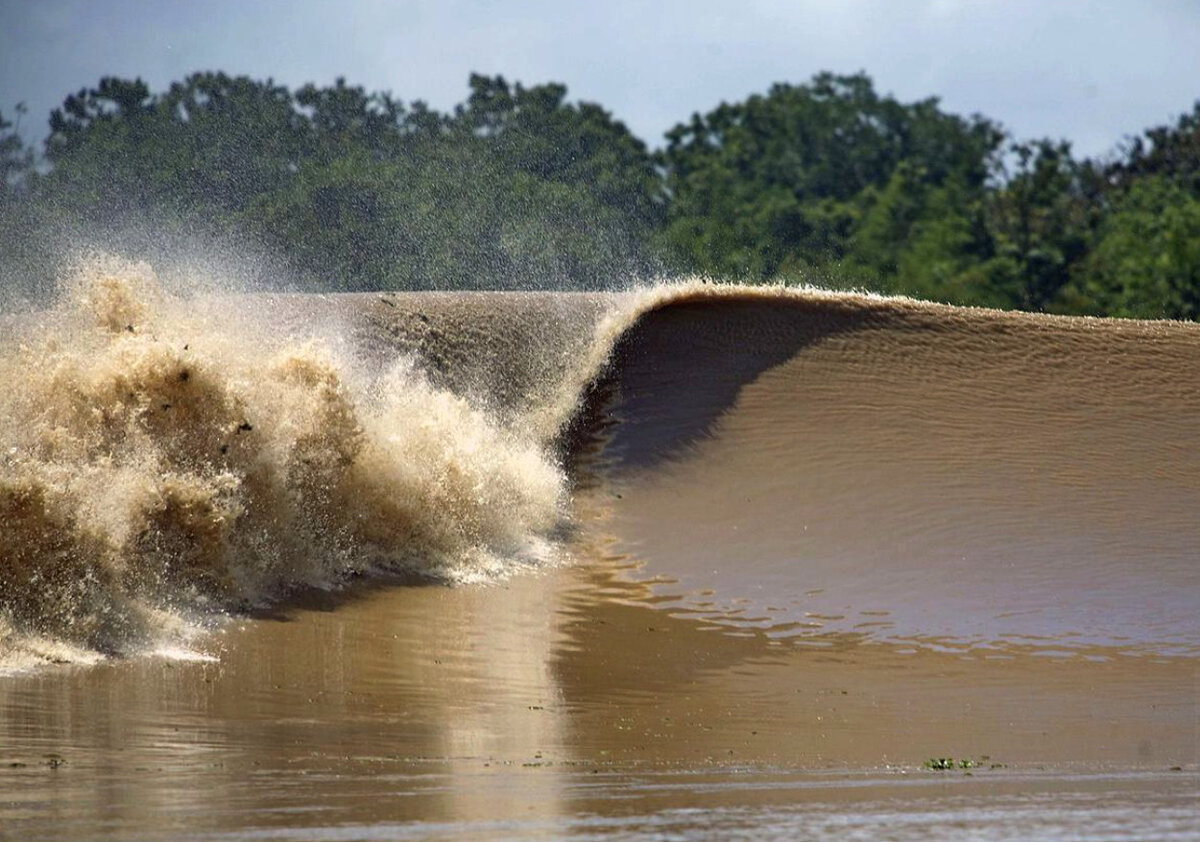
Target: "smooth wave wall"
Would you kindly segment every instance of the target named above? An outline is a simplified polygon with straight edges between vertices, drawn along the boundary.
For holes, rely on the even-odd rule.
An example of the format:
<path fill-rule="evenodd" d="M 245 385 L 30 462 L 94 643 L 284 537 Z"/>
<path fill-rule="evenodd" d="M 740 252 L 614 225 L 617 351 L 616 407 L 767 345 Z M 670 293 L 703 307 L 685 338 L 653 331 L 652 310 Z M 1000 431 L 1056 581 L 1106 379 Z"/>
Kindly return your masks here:
<path fill-rule="evenodd" d="M 694 616 L 821 646 L 839 638 L 1000 654 L 1016 651 L 1200 655 L 1200 482 L 1200 392 L 1193 383 L 1200 364 L 1200 328 L 1193 324 L 1046 317 L 822 293 L 736 293 L 718 292 L 678 296 L 645 314 L 621 337 L 612 360 L 613 398 L 602 459 L 610 490 L 608 528 L 656 584 L 657 604 Z"/>

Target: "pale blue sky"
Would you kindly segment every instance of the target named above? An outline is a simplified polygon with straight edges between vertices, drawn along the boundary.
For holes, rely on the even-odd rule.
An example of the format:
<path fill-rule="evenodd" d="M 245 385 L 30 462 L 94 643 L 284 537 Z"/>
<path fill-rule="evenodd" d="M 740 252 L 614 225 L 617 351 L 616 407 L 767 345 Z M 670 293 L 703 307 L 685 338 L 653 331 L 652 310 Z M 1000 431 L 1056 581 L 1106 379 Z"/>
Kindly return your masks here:
<path fill-rule="evenodd" d="M 194 70 L 217 69 L 298 85 L 308 81 L 324 84 L 343 74 L 351 83 L 448 108 L 464 98 L 468 72 L 500 73 L 528 84 L 553 80 L 567 83 L 572 98 L 600 102 L 653 146 L 670 126 L 723 100 L 738 100 L 777 81 L 803 82 L 820 70 L 871 73 L 879 89 L 909 100 L 937 94 L 950 111 L 987 114 L 1021 137 L 1048 136 L 1069 138 L 1081 154 L 1104 154 L 1126 135 L 1172 120 L 1200 97 L 1200 3 L 1195 0 L 831 0 L 827 2 L 756 0 L 652 0 L 487 2 L 483 0 L 372 0 L 261 2 L 246 0 L 0 0 L 0 107 L 7 116 L 20 99 L 29 104 L 30 135 L 43 136 L 47 113 L 69 93 L 106 75 L 143 76 L 156 91 Z"/>

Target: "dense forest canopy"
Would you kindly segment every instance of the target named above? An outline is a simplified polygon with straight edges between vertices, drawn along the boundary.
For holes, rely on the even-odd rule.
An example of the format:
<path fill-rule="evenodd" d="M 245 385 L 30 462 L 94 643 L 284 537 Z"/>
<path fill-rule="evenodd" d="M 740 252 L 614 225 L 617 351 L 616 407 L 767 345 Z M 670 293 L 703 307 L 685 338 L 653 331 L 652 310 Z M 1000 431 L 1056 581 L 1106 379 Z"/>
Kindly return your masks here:
<path fill-rule="evenodd" d="M 205 71 L 155 93 L 141 80 L 107 78 L 70 96 L 52 113 L 43 150 L 24 145 L 11 114 L 0 118 L 0 280 L 27 295 L 49 288 L 64 253 L 89 246 L 109 247 L 139 230 L 144 241 L 182 236 L 272 256 L 291 285 L 320 290 L 447 288 L 606 288 L 648 275 L 697 273 L 735 281 L 806 282 L 900 293 L 950 302 L 1058 312 L 1195 319 L 1200 316 L 1200 102 L 1173 125 L 1150 128 L 1104 161 L 1077 160 L 1065 141 L 1014 139 L 993 119 L 947 113 L 935 97 L 907 104 L 877 90 L 868 76 L 820 73 L 805 84 L 783 84 L 680 122 L 654 151 L 600 105 L 571 101 L 563 84 L 515 85 L 500 77 L 470 76 L 467 100 L 447 113 L 345 83 L 294 90 L 272 82 Z"/>

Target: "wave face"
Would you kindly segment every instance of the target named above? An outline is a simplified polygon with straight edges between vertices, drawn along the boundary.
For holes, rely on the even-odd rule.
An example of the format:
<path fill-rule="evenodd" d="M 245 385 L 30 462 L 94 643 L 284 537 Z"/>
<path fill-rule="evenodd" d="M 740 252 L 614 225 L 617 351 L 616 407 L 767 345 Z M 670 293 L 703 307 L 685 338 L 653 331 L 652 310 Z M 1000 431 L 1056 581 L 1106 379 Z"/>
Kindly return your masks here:
<path fill-rule="evenodd" d="M 1200 389 L 1200 330 L 1197 325 L 1041 317 L 852 297 L 732 295 L 721 299 L 687 297 L 648 313 L 618 344 L 615 419 L 605 457 L 613 489 L 610 529 L 658 582 L 656 599 L 678 611 L 820 646 L 836 639 L 857 639 L 1003 655 L 1018 653 L 1200 655 Z"/>
<path fill-rule="evenodd" d="M 1200 654 L 1200 575 L 1196 564 L 1200 402 L 1191 377 L 1200 362 L 1200 331 L 1193 325 L 1053 318 L 969 310 L 847 294 L 689 284 L 619 294 L 451 293 L 174 297 L 161 291 L 149 267 L 98 259 L 77 272 L 54 310 L 0 321 L 0 561 L 0 656 L 6 664 L 136 651 L 184 636 L 207 618 L 279 599 L 298 586 L 330 587 L 361 571 L 390 569 L 451 582 L 480 581 L 553 560 L 585 497 L 589 523 L 637 559 L 658 597 L 681 612 L 819 645 L 835 636 L 953 648 L 1132 651 Z"/>

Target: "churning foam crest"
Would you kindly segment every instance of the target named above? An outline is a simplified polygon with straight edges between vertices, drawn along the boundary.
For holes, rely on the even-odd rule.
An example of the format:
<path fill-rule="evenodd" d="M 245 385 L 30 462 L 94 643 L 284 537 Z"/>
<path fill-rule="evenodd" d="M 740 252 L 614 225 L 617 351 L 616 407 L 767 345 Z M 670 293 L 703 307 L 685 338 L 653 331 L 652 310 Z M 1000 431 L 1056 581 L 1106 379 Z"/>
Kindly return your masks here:
<path fill-rule="evenodd" d="M 130 651 L 183 632 L 189 619 L 270 600 L 293 586 L 333 586 L 350 574 L 369 569 L 401 569 L 452 581 L 495 577 L 517 564 L 545 558 L 563 509 L 564 478 L 540 445 L 460 397 L 432 386 L 412 360 L 400 359 L 381 377 L 366 378 L 327 341 L 284 339 L 203 316 L 203 307 L 163 293 L 150 267 L 99 257 L 80 267 L 65 285 L 58 306 L 0 343 L 0 515 L 0 665 L 31 658 L 85 660 L 97 652 Z"/>

